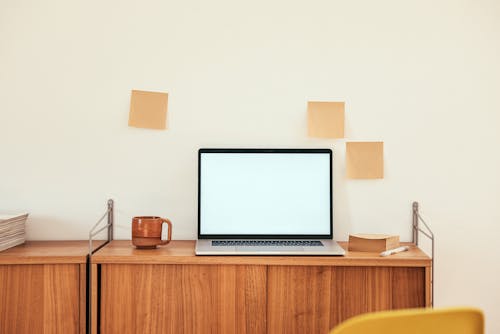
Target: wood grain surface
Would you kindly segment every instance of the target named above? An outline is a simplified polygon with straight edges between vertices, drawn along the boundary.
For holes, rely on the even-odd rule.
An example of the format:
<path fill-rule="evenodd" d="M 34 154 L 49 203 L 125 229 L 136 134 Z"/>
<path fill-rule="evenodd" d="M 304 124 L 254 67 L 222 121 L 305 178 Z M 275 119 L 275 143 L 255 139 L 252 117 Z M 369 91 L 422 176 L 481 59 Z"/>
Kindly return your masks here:
<path fill-rule="evenodd" d="M 346 319 L 356 315 L 372 311 L 386 310 L 391 308 L 392 289 L 391 280 L 391 276 L 392 268 L 388 267 L 336 267 L 332 272 L 332 283 L 331 306 L 334 311 L 331 315 L 331 320 L 330 325 L 332 327 Z"/>
<path fill-rule="evenodd" d="M 98 273 L 98 265 L 94 264 L 90 264 L 91 269 L 90 272 L 90 280 L 91 280 L 90 284 L 89 303 L 91 303 L 91 314 L 90 325 L 91 333 L 98 333 L 98 326 L 97 322 L 99 310 L 98 292 L 99 288 Z"/>
<path fill-rule="evenodd" d="M 267 322 L 268 333 L 326 333 L 332 328 L 341 322 L 353 316 L 364 313 L 391 309 L 421 307 L 425 307 L 424 276 L 424 268 L 376 267 L 292 267 L 270 266 L 268 270 L 268 302 Z"/>
<path fill-rule="evenodd" d="M 398 268 L 398 270 L 393 270 L 392 275 L 392 285 L 393 289 L 392 302 L 392 308 L 396 309 L 416 307 L 422 307 L 426 306 L 425 272 L 424 268 Z"/>
<path fill-rule="evenodd" d="M 348 252 L 345 257 L 295 256 L 194 256 L 194 241 L 174 241 L 170 245 L 153 250 L 139 250 L 134 248 L 129 241 L 113 241 L 93 256 L 93 262 L 101 266 L 101 299 L 100 328 L 102 333 L 319 333 L 325 333 L 344 320 L 358 314 L 374 311 L 400 308 L 429 306 L 429 272 L 431 261 L 422 251 L 412 245 L 410 251 L 387 257 L 379 257 L 378 253 Z"/>
<path fill-rule="evenodd" d="M 79 333 L 81 328 L 80 321 L 80 266 L 76 264 L 48 264 L 46 265 L 0 265 L 0 324 L 0 333 Z"/>
<path fill-rule="evenodd" d="M 86 258 L 88 250 L 88 241 L 27 241 L 26 243 L 0 252 L 0 333 L 85 333 L 86 297 Z"/>
<path fill-rule="evenodd" d="M 152 264 L 217 264 L 240 265 L 284 265 L 307 266 L 391 266 L 414 267 L 431 266 L 431 259 L 418 248 L 407 243 L 401 243 L 409 246 L 411 250 L 386 257 L 380 257 L 379 253 L 357 252 L 346 252 L 346 256 L 342 257 L 334 256 L 218 256 L 196 256 L 194 252 L 195 241 L 172 241 L 169 245 L 150 250 L 135 249 L 130 240 L 114 240 L 96 253 L 93 257 L 93 262 L 100 264 L 110 263 L 139 264 L 145 263 Z M 342 247 L 347 248 L 347 243 L 339 243 Z"/>
<path fill-rule="evenodd" d="M 88 253 L 88 249 L 89 245 L 88 241 L 26 241 L 26 243 L 0 252 L 0 264 L 39 264 L 62 263 L 86 263 L 86 257 Z"/>
<path fill-rule="evenodd" d="M 268 268 L 268 288 L 267 333 L 288 333 L 292 334 L 313 333 L 327 333 L 330 328 L 330 312 L 331 276 L 331 270 L 329 267 L 305 266 L 300 267 L 280 266 L 272 266 Z"/>
<path fill-rule="evenodd" d="M 79 267 L 79 311 L 80 333 L 86 333 L 86 326 L 87 318 L 86 320 L 87 312 L 87 298 L 86 294 L 87 290 L 87 278 L 86 274 L 87 268 L 86 264 L 80 264 Z"/>
<path fill-rule="evenodd" d="M 266 333 L 266 270 L 265 266 L 169 265 L 102 265 L 101 316 L 101 333 L 258 333 Z"/>

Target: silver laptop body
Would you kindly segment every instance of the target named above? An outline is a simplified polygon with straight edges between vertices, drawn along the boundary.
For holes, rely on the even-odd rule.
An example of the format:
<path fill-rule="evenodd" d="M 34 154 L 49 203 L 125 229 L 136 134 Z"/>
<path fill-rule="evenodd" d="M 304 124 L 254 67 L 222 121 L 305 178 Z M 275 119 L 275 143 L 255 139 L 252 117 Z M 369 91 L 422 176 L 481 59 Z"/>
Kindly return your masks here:
<path fill-rule="evenodd" d="M 344 255 L 345 251 L 333 239 L 332 176 L 332 151 L 328 149 L 200 149 L 198 153 L 198 238 L 195 251 L 197 255 Z"/>

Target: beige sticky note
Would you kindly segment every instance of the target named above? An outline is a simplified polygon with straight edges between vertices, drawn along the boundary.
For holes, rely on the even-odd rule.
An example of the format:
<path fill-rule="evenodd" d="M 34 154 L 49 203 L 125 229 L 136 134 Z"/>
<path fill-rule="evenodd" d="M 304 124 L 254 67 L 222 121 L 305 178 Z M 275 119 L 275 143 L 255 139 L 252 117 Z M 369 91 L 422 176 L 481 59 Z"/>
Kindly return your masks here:
<path fill-rule="evenodd" d="M 384 177 L 383 148 L 383 142 L 346 142 L 346 170 L 347 178 L 354 179 L 379 179 Z"/>
<path fill-rule="evenodd" d="M 344 138 L 344 114 L 345 102 L 320 102 L 308 101 L 308 133 L 310 137 L 331 138 Z"/>
<path fill-rule="evenodd" d="M 168 95 L 167 93 L 132 90 L 128 125 L 133 127 L 155 129 L 167 129 L 167 115 Z"/>

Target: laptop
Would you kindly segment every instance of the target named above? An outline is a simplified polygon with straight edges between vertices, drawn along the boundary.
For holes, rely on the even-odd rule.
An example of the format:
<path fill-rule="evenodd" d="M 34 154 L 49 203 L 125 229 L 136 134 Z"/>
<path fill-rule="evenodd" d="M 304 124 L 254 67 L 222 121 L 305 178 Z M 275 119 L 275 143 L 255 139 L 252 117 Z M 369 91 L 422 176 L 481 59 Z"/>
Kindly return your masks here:
<path fill-rule="evenodd" d="M 217 149 L 201 148 L 198 153 L 198 238 L 195 251 L 196 255 L 344 255 L 345 251 L 333 239 L 332 176 L 332 151 L 328 149 Z"/>

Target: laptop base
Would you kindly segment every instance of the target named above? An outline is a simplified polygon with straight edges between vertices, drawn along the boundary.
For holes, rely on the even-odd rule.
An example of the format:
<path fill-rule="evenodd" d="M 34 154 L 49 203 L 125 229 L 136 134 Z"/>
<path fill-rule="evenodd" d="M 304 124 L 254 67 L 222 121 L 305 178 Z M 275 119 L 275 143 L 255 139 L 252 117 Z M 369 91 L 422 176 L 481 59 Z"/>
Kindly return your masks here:
<path fill-rule="evenodd" d="M 212 246 L 212 240 L 197 240 L 196 244 L 195 253 L 197 255 L 281 255 L 320 256 L 345 256 L 345 250 L 333 240 L 320 240 L 323 244 L 323 246 L 231 246 Z"/>

